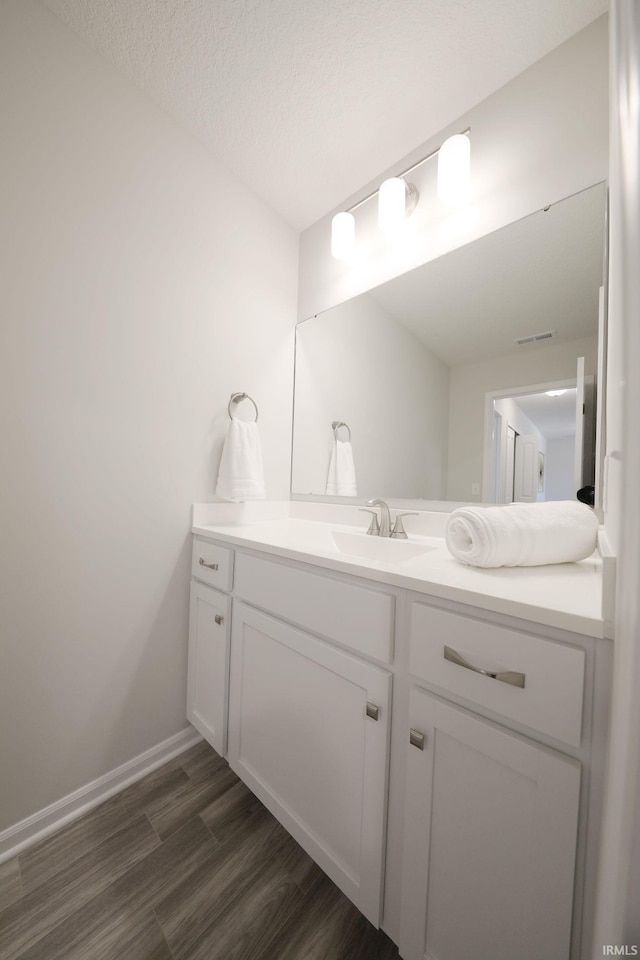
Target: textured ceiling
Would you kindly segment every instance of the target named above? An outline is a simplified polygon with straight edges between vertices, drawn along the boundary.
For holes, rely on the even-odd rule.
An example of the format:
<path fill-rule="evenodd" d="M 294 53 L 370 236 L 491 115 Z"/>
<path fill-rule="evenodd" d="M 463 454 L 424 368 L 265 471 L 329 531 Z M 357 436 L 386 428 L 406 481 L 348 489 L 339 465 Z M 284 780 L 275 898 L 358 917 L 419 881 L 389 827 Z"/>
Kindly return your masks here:
<path fill-rule="evenodd" d="M 365 184 L 608 9 L 608 0 L 283 0 L 44 0 L 45 4 L 169 112 L 288 221 L 300 230 L 310 225 Z"/>

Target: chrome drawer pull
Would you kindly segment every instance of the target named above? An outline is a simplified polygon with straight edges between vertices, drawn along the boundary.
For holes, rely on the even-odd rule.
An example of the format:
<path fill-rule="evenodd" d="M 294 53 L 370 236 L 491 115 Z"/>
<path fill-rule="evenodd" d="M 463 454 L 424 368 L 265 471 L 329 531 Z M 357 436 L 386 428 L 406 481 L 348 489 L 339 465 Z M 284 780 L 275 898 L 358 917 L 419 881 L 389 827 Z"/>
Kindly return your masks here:
<path fill-rule="evenodd" d="M 379 707 L 370 702 L 367 702 L 366 707 L 366 716 L 376 721 L 379 719 Z"/>
<path fill-rule="evenodd" d="M 457 651 L 445 645 L 444 648 L 444 658 L 452 663 L 471 670 L 484 676 L 521 688 L 525 688 L 525 674 L 511 671 L 493 672 L 474 666 L 464 659 Z"/>
<path fill-rule="evenodd" d="M 416 747 L 421 750 L 424 750 L 425 744 L 425 735 L 412 727 L 410 730 L 410 744 Z"/>
<path fill-rule="evenodd" d="M 221 615 L 217 614 L 214 618 L 216 624 L 220 625 L 223 623 L 223 619 L 224 619 Z"/>
<path fill-rule="evenodd" d="M 199 564 L 204 567 L 217 571 L 219 568 L 219 563 L 207 563 L 202 556 L 199 560 Z"/>

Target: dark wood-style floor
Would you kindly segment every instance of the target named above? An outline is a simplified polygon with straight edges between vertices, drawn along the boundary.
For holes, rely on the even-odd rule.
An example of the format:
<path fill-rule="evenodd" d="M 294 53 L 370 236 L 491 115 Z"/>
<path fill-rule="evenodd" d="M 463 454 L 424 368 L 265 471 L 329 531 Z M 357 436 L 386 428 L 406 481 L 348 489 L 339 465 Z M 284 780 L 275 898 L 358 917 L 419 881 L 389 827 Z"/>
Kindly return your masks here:
<path fill-rule="evenodd" d="M 0 960 L 346 960 L 392 960 L 399 955 L 391 940 L 371 926 L 208 745 L 202 742 L 57 833 L 0 866 Z"/>

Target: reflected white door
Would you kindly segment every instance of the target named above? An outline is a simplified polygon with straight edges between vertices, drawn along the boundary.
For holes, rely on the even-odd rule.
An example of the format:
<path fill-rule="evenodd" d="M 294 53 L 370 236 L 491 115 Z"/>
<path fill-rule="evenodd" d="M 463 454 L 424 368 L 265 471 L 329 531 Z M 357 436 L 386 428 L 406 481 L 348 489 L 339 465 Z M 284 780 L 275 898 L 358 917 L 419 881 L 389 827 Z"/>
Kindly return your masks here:
<path fill-rule="evenodd" d="M 515 469 L 515 448 L 516 440 L 518 435 L 513 427 L 507 426 L 506 462 L 504 486 L 504 494 L 500 502 L 508 503 L 512 503 L 514 499 L 515 485 L 515 479 L 514 475 Z"/>
<path fill-rule="evenodd" d="M 607 356 L 607 341 L 608 329 L 607 308 L 604 287 L 600 287 L 599 294 L 599 320 L 596 412 L 596 421 L 595 430 L 596 434 L 594 478 L 595 490 L 595 507 L 603 507 L 602 495 L 604 462 L 606 444 L 606 427 L 605 404 Z"/>
<path fill-rule="evenodd" d="M 492 502 L 497 503 L 503 502 L 503 498 L 504 480 L 502 470 L 502 438 L 503 434 L 502 415 L 494 409 L 493 453 L 494 451 L 493 474 L 493 491 Z"/>
<path fill-rule="evenodd" d="M 520 434 L 516 437 L 515 452 L 514 491 L 514 501 L 528 503 L 537 501 L 538 493 L 538 441 L 535 435 Z"/>
<path fill-rule="evenodd" d="M 576 425 L 574 455 L 574 495 L 583 486 L 584 464 L 584 437 L 585 429 L 584 425 L 585 409 L 585 390 L 584 357 L 579 357 L 577 361 L 576 402 Z"/>

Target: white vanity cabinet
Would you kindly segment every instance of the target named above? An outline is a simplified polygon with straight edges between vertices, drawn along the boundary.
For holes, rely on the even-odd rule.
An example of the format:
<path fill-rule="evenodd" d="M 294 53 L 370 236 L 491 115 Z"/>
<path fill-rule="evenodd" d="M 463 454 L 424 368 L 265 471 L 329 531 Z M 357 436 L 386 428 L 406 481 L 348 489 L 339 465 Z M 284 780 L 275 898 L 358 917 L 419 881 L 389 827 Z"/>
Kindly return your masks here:
<path fill-rule="evenodd" d="M 416 686 L 410 694 L 410 717 L 412 740 L 408 755 L 400 951 L 404 960 L 546 960 L 569 959 L 580 785 L 580 763 L 449 703 Z"/>
<path fill-rule="evenodd" d="M 410 605 L 409 656 L 410 684 L 400 930 L 399 947 L 404 960 L 564 960 L 578 956 L 577 920 L 573 913 L 581 798 L 583 785 L 580 759 L 583 731 L 586 652 L 581 647 L 554 641 L 419 601 Z M 567 753 L 539 741 L 566 744 Z"/>
<path fill-rule="evenodd" d="M 234 603 L 230 689 L 229 730 L 229 761 L 232 768 L 370 921 L 377 926 L 381 915 L 390 706 L 391 676 L 387 671 L 241 602 Z"/>
<path fill-rule="evenodd" d="M 195 539 L 193 545 L 190 597 L 187 702 L 187 718 L 220 755 L 226 755 L 227 723 L 227 698 L 231 611 L 231 597 L 210 585 L 210 583 L 227 590 L 231 588 L 233 556 L 232 551 L 200 539 Z"/>
<path fill-rule="evenodd" d="M 383 927 L 406 960 L 582 960 L 591 956 L 590 921 L 593 910 L 608 708 L 611 652 L 608 642 L 429 595 L 376 577 L 370 579 L 273 553 L 257 544 L 226 545 L 197 537 L 194 544 L 189 653 L 188 717 L 281 823 L 374 925 Z"/>
<path fill-rule="evenodd" d="M 321 867 L 375 926 L 379 925 L 382 913 L 392 674 L 385 666 L 392 662 L 395 610 L 394 594 L 346 577 L 239 551 L 235 559 L 233 619 L 229 699 L 229 764 Z"/>
<path fill-rule="evenodd" d="M 381 922 L 384 876 L 392 675 L 385 667 L 393 658 L 395 596 L 390 592 L 312 570 L 302 565 L 283 563 L 197 538 L 194 542 L 190 618 L 187 717 L 282 824 L 374 925 Z"/>

